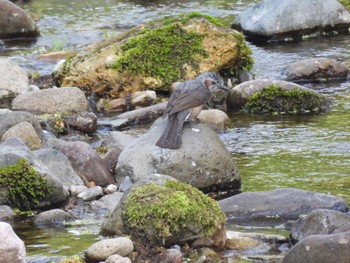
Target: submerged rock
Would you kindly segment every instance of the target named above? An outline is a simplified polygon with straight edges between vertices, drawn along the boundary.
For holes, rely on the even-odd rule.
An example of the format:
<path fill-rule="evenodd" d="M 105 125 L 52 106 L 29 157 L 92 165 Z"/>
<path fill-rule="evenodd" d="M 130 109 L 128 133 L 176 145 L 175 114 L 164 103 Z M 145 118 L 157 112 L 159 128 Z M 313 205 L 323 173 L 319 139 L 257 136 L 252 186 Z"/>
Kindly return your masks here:
<path fill-rule="evenodd" d="M 322 208 L 340 211 L 345 211 L 348 209 L 346 203 L 339 197 L 291 188 L 280 188 L 264 192 L 248 192 L 239 194 L 219 201 L 219 204 L 222 210 L 228 214 L 233 220 L 256 223 L 271 224 L 283 222 L 290 220 L 295 220 L 299 218 L 299 216 L 307 214 L 313 210 Z"/>
<path fill-rule="evenodd" d="M 191 13 L 186 15 L 155 21 L 135 27 L 115 37 L 110 38 L 85 51 L 66 61 L 62 68 L 55 73 L 55 79 L 62 86 L 76 86 L 97 93 L 100 97 L 111 98 L 117 98 L 124 94 L 129 94 L 136 91 L 148 89 L 159 90 L 168 90 L 171 83 L 192 78 L 206 71 L 230 71 L 234 69 L 251 68 L 253 62 L 250 50 L 241 34 L 234 30 L 222 27 L 213 18 L 196 13 Z"/>
<path fill-rule="evenodd" d="M 337 0 L 263 0 L 249 7 L 238 15 L 231 27 L 241 29 L 245 35 L 253 39 L 268 41 L 283 41 L 286 39 L 300 39 L 305 35 L 327 33 L 333 33 L 334 31 L 347 33 L 350 25 L 350 14 Z"/>
<path fill-rule="evenodd" d="M 337 80 L 341 79 L 345 80 L 348 76 L 349 72 L 349 68 L 343 64 L 339 62 L 334 59 L 324 58 L 312 58 L 308 59 L 304 59 L 291 64 L 286 67 L 282 73 L 282 77 L 287 81 L 299 82 L 312 81 L 317 81 L 322 82 L 331 80 Z"/>

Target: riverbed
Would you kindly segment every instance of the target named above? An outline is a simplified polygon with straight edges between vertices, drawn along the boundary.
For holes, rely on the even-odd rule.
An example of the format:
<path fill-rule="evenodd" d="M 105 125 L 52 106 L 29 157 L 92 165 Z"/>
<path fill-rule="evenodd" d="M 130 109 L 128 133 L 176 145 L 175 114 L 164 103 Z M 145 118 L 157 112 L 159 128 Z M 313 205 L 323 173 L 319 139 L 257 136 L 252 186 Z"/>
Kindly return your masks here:
<path fill-rule="evenodd" d="M 229 112 L 232 123 L 231 127 L 227 132 L 220 135 L 235 161 L 242 176 L 242 191 L 262 191 L 282 187 L 292 187 L 340 196 L 350 203 L 350 120 L 350 80 L 342 82 L 318 83 L 306 83 L 305 86 L 315 89 L 328 96 L 334 101 L 334 106 L 330 111 L 319 115 L 297 116 L 250 115 L 239 112 Z M 41 74 L 51 74 L 55 64 L 51 61 L 37 59 L 36 55 L 57 50 L 81 50 L 84 46 L 122 32 L 136 25 L 166 16 L 195 11 L 213 16 L 229 27 L 237 13 L 255 1 L 237 1 L 231 0 L 201 1 L 183 0 L 179 1 L 161 0 L 147 1 L 137 0 L 123 1 L 113 0 L 103 1 L 99 0 L 73 1 L 51 0 L 34 0 L 16 3 L 27 11 L 37 14 L 40 20 L 36 21 L 42 36 L 32 41 L 13 40 L 0 43 L 0 56 L 8 57 L 30 72 L 37 71 Z M 277 79 L 285 66 L 291 63 L 306 58 L 323 57 L 334 58 L 350 66 L 350 35 L 306 39 L 301 42 L 293 42 L 282 44 L 259 44 L 249 42 L 255 61 L 253 72 L 256 79 L 263 78 Z M 21 224 L 17 226 L 19 234 L 26 242 L 28 255 L 73 255 L 82 251 L 98 238 L 98 233 L 86 234 L 72 230 L 62 229 L 52 232 Z"/>

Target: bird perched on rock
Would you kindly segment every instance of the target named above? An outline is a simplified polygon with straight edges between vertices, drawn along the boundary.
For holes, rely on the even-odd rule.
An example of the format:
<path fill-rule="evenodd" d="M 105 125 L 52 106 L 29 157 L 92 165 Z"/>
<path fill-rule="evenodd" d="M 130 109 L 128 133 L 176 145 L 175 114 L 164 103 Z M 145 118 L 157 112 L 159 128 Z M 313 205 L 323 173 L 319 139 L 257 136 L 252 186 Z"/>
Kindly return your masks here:
<path fill-rule="evenodd" d="M 155 145 L 164 148 L 176 149 L 180 147 L 182 142 L 181 140 L 182 130 L 184 123 L 187 119 L 197 117 L 202 107 L 218 90 L 229 90 L 224 84 L 222 77 L 218 74 L 213 72 L 205 72 L 194 79 L 182 82 L 178 84 L 170 97 L 165 110 L 165 114 L 168 115 L 168 123 L 166 128 L 162 135 Z M 200 109 L 197 109 L 199 105 Z"/>

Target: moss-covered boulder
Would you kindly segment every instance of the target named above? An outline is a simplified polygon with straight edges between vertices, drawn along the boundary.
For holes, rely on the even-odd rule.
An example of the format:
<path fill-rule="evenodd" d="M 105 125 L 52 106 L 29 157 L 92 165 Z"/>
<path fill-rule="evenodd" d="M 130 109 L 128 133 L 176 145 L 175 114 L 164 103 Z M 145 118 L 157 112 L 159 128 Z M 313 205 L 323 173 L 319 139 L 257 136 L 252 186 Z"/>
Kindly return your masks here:
<path fill-rule="evenodd" d="M 248 81 L 234 87 L 229 94 L 227 98 L 227 104 L 228 108 L 233 109 L 243 110 L 250 113 L 262 113 L 285 114 L 296 114 L 319 113 L 325 111 L 330 107 L 331 103 L 330 99 L 324 95 L 318 92 L 290 82 L 274 80 L 263 79 L 259 80 Z"/>
<path fill-rule="evenodd" d="M 226 217 L 219 207 L 216 201 L 190 185 L 179 182 L 169 176 L 159 175 L 154 175 L 148 180 L 146 179 L 136 184 L 129 190 L 124 195 L 122 199 L 102 228 L 102 233 L 113 235 L 127 234 L 132 236 L 133 240 L 137 240 L 145 244 L 161 246 L 169 246 L 173 244 L 181 244 L 202 237 L 212 235 L 223 227 Z"/>
<path fill-rule="evenodd" d="M 53 75 L 60 86 L 76 86 L 88 91 L 92 91 L 101 97 L 110 98 L 116 98 L 125 93 L 131 93 L 135 91 L 148 89 L 159 90 L 168 90 L 171 83 L 192 78 L 205 71 L 217 71 L 228 74 L 233 74 L 241 69 L 250 70 L 253 63 L 250 49 L 247 45 L 242 34 L 234 30 L 220 26 L 212 17 L 195 13 L 164 19 L 137 26 L 119 35 L 107 39 L 87 50 L 67 59 L 62 68 Z"/>

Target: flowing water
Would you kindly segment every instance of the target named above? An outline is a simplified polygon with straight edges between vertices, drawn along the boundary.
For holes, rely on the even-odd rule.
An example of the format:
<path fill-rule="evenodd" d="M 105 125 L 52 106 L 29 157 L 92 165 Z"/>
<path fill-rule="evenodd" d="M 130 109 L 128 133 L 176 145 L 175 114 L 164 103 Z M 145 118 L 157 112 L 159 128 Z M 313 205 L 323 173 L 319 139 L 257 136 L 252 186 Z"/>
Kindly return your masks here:
<path fill-rule="evenodd" d="M 243 191 L 261 191 L 281 187 L 292 187 L 336 195 L 350 201 L 350 118 L 350 80 L 343 82 L 308 84 L 306 86 L 316 89 L 333 99 L 335 105 L 331 111 L 320 115 L 308 116 L 295 116 L 249 115 L 241 113 L 230 113 L 233 126 L 228 132 L 220 135 L 236 162 L 242 177 Z M 137 0 L 124 1 L 112 0 L 103 1 L 99 0 L 70 1 L 56 0 L 35 0 L 17 4 L 24 9 L 38 15 L 40 19 L 37 23 L 42 35 L 36 40 L 23 42 L 17 40 L 0 43 L 0 56 L 10 57 L 29 72 L 38 71 L 42 74 L 48 74 L 52 72 L 54 64 L 49 61 L 36 59 L 35 55 L 62 48 L 68 50 L 79 50 L 85 45 L 96 42 L 111 35 L 117 34 L 135 25 L 165 16 L 195 11 L 216 17 L 228 26 L 238 12 L 255 1 L 244 1 L 224 0 L 204 1 L 182 0 L 178 1 L 162 0 L 147 1 Z M 325 38 L 309 39 L 296 43 L 288 43 L 281 45 L 265 45 L 249 43 L 255 59 L 254 73 L 256 78 L 277 78 L 285 65 L 304 58 L 319 57 L 334 58 L 350 65 L 350 36 L 335 36 Z M 80 252 L 97 239 L 99 235 L 63 230 L 52 232 L 19 223 L 16 228 L 26 243 L 28 255 L 72 255 Z"/>

